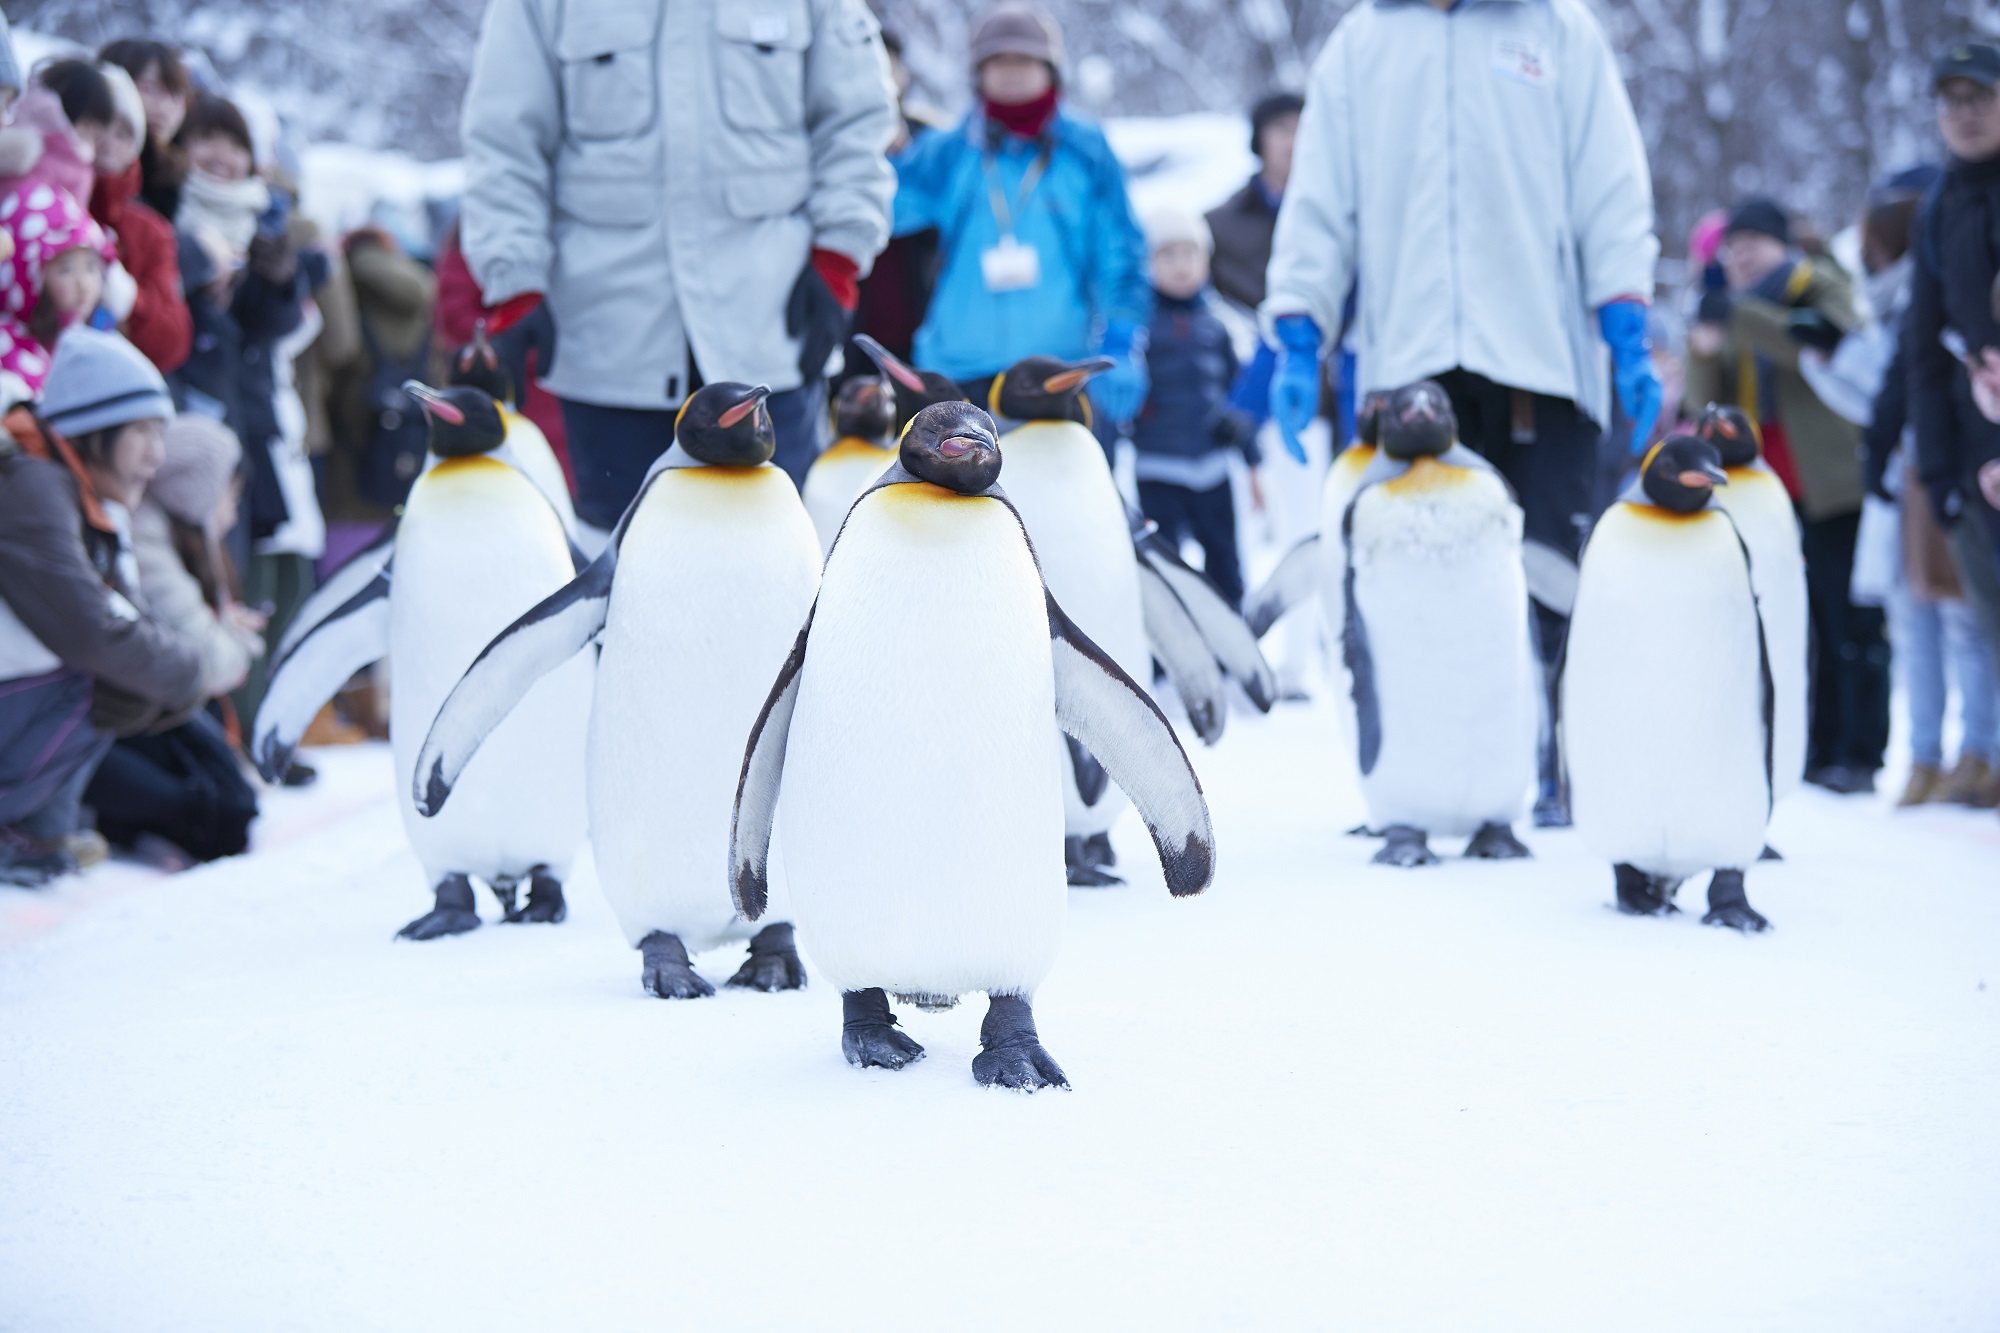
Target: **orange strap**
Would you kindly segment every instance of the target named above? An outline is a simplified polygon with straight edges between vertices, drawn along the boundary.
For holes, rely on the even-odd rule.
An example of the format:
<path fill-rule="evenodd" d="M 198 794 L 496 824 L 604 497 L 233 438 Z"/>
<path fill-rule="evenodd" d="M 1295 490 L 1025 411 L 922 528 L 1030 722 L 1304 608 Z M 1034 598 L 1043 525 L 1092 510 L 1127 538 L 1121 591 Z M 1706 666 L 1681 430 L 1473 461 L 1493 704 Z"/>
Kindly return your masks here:
<path fill-rule="evenodd" d="M 78 485 L 85 520 L 91 527 L 108 534 L 116 534 L 116 529 L 102 509 L 89 475 L 69 442 L 51 428 L 46 431 L 27 405 L 16 405 L 0 422 L 23 453 L 36 458 L 63 463 L 73 475 Z"/>

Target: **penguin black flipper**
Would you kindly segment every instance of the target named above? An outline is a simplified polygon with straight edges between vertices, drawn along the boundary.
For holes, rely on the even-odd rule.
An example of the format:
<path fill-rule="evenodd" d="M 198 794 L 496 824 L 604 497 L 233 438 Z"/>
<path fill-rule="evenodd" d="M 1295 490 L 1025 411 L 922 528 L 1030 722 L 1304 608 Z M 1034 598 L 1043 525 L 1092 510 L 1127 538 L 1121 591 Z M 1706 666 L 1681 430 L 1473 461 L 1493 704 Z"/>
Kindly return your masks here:
<path fill-rule="evenodd" d="M 1261 653 L 1256 636 L 1235 609 L 1230 606 L 1205 577 L 1185 564 L 1158 534 L 1149 532 L 1134 543 L 1141 565 L 1150 568 L 1168 584 L 1192 618 L 1210 652 L 1226 672 L 1237 680 L 1259 712 L 1268 712 L 1277 699 L 1276 676 Z"/>
<path fill-rule="evenodd" d="M 1251 594 L 1246 602 L 1243 617 L 1253 636 L 1260 640 L 1277 621 L 1316 592 L 1319 578 L 1320 536 L 1314 533 L 1294 545 L 1265 582 Z"/>
<path fill-rule="evenodd" d="M 1063 731 L 1085 745 L 1132 801 L 1153 836 L 1170 892 L 1177 897 L 1200 893 L 1213 880 L 1214 840 L 1209 814 L 1198 779 L 1166 717 L 1148 695 L 1070 620 L 1053 598 L 1045 593 L 1050 626 L 1057 720 Z"/>
<path fill-rule="evenodd" d="M 275 781 L 286 769 L 301 737 L 314 716 L 353 674 L 386 656 L 388 650 L 390 573 L 385 567 L 331 611 L 320 616 L 274 668 L 254 722 L 250 750 L 257 767 L 267 781 Z"/>
<path fill-rule="evenodd" d="M 730 892 L 737 910 L 749 921 L 758 921 L 769 903 L 768 858 L 789 733 L 816 606 L 815 602 L 762 708 L 748 740 L 733 811 L 730 850 Z"/>
<path fill-rule="evenodd" d="M 271 670 L 275 671 L 306 636 L 331 614 L 344 606 L 379 574 L 390 567 L 393 557 L 399 519 L 392 519 L 375 539 L 332 572 L 301 605 L 272 653 Z"/>
<path fill-rule="evenodd" d="M 1345 564 L 1342 580 L 1343 607 L 1342 646 L 1343 662 L 1351 676 L 1351 694 L 1355 710 L 1358 765 L 1363 776 L 1370 774 L 1379 757 L 1382 738 L 1380 705 L 1366 625 L 1355 595 L 1355 573 L 1351 555 L 1354 505 L 1351 501 L 1342 519 L 1345 543 L 1350 555 Z"/>
<path fill-rule="evenodd" d="M 464 770 L 492 730 L 502 722 L 538 680 L 583 649 L 602 630 L 608 610 L 617 557 L 615 542 L 579 575 L 527 611 L 482 649 L 438 710 L 414 765 L 412 798 L 417 811 L 429 818 L 441 809 Z"/>
<path fill-rule="evenodd" d="M 1733 518 L 1718 507 L 1731 524 L 1744 558 L 1746 578 L 1751 580 L 1753 605 L 1756 610 L 1758 637 L 1760 680 L 1760 711 L 1763 730 L 1763 752 L 1767 791 L 1767 820 L 1775 806 L 1775 678 L 1772 668 L 1762 605 L 1755 592 L 1753 556 Z"/>
<path fill-rule="evenodd" d="M 1203 743 L 1213 746 L 1223 734 L 1227 715 L 1222 673 L 1188 611 L 1163 577 L 1142 560 L 1138 565 L 1143 621 L 1152 654 L 1160 661 L 1180 696 L 1192 724 Z"/>

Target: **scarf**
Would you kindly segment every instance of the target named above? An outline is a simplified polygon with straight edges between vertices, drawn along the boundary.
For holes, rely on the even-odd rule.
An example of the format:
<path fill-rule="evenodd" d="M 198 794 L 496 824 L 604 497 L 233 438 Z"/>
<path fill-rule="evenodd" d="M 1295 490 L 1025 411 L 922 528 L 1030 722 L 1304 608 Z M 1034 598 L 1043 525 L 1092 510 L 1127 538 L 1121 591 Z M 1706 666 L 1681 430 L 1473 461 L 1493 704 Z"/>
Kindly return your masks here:
<path fill-rule="evenodd" d="M 180 206 L 174 220 L 176 226 L 196 234 L 215 238 L 232 256 L 243 257 L 256 233 L 258 217 L 270 207 L 270 192 L 265 182 L 254 176 L 231 183 L 199 169 L 190 169 L 181 188 Z"/>
<path fill-rule="evenodd" d="M 984 109 L 986 117 L 1011 133 L 1031 139 L 1040 135 L 1054 117 L 1057 108 L 1058 92 L 1053 84 L 1044 94 L 1028 102 L 1005 104 L 984 100 Z"/>

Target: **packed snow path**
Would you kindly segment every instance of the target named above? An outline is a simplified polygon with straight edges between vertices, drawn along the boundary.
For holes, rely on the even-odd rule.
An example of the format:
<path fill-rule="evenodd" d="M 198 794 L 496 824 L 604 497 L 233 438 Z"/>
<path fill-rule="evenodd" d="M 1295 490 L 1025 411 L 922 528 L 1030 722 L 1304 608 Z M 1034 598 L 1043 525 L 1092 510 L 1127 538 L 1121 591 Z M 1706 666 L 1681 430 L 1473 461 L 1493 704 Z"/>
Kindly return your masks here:
<path fill-rule="evenodd" d="M 0 1328 L 25 1330 L 1111 1328 L 1990 1329 L 2000 1288 L 2000 819 L 1803 795 L 1781 811 L 1773 839 L 1792 859 L 1751 872 L 1750 896 L 1778 928 L 1760 939 L 1700 927 L 1701 883 L 1675 921 L 1629 920 L 1610 910 L 1611 879 L 1570 834 L 1529 836 L 1539 860 L 1408 872 L 1367 866 L 1374 844 L 1341 836 L 1361 807 L 1329 758 L 1335 729 L 1324 705 L 1234 720 L 1221 747 L 1194 756 L 1213 800 L 1221 867 L 1207 895 L 1171 902 L 1132 816 L 1116 836 L 1131 888 L 1073 892 L 1066 952 L 1037 1003 L 1041 1032 L 1076 1088 L 1030 1096 L 977 1088 L 969 1071 L 984 1003 L 903 1019 L 930 1057 L 902 1073 L 850 1070 L 839 1055 L 839 996 L 817 975 L 804 993 L 664 1003 L 640 992 L 637 963 L 584 870 L 563 927 L 499 927 L 420 946 L 390 939 L 429 899 L 397 825 L 386 748 L 325 752 L 319 791 L 274 794 L 258 854 L 163 881 L 114 864 L 50 897 L 0 892 Z M 738 963 L 726 950 L 696 961 L 719 984 Z"/>

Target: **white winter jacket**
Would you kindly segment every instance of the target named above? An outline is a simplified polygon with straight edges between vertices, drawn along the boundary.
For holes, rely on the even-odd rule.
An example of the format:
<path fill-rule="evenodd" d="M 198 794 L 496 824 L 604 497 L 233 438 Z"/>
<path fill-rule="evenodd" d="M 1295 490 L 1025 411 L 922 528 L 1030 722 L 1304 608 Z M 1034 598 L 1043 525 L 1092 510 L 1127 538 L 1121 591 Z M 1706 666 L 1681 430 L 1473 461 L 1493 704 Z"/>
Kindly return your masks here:
<path fill-rule="evenodd" d="M 1465 0 L 1448 14 L 1424 0 L 1364 0 L 1339 23 L 1312 67 L 1290 180 L 1277 221 L 1263 317 L 1308 313 L 1331 342 L 1349 289 L 1358 281 L 1358 388 L 1390 389 L 1458 366 L 1504 385 L 1569 399 L 1599 424 L 1609 420 L 1608 358 L 1593 311 L 1619 295 L 1651 299 L 1658 248 L 1646 151 L 1609 44 L 1583 0 Z"/>
<path fill-rule="evenodd" d="M 775 391 L 799 386 L 799 344 L 783 327 L 787 299 L 814 246 L 847 254 L 865 273 L 887 238 L 894 175 L 884 155 L 899 123 L 878 25 L 862 0 L 491 0 L 483 21 L 462 114 L 468 170 L 461 234 L 465 258 L 489 305 L 530 290 L 546 293 L 560 343 L 546 387 L 559 396 L 611 407 L 664 408 L 685 397 L 689 345 L 704 378 L 769 384 Z"/>

